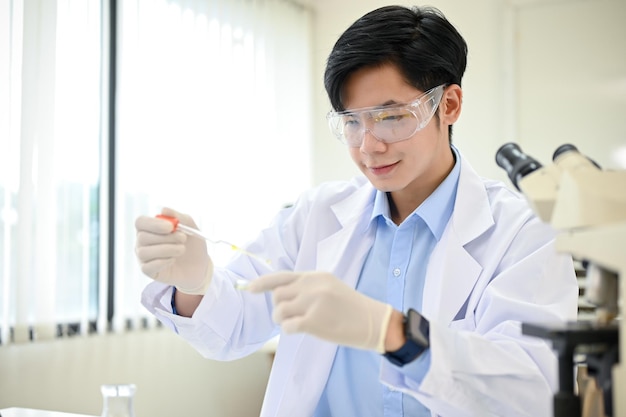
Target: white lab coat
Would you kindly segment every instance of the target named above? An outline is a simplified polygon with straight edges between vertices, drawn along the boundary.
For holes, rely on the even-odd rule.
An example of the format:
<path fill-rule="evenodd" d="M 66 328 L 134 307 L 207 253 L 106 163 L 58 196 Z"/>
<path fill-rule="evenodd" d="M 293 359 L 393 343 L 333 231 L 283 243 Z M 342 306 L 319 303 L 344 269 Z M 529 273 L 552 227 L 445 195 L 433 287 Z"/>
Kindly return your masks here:
<path fill-rule="evenodd" d="M 423 314 L 431 323 L 431 366 L 421 384 L 411 380 L 386 360 L 382 360 L 380 380 L 391 387 L 414 396 L 432 410 L 433 416 L 455 417 L 470 416 L 551 416 L 552 396 L 558 385 L 556 357 L 548 341 L 521 335 L 521 322 L 558 322 L 576 319 L 578 290 L 571 257 L 555 253 L 553 230 L 534 216 L 523 197 L 498 182 L 481 179 L 463 158 L 454 211 L 442 237 L 434 249 L 429 262 L 423 297 Z M 270 258 L 275 269 L 330 271 L 354 287 L 375 235 L 374 227 L 368 227 L 375 190 L 363 177 L 349 182 L 327 183 L 303 195 L 292 208 L 281 211 L 272 226 L 262 232 L 249 249 Z M 262 267 L 248 257 L 239 256 L 225 270 L 217 268 L 208 291 L 191 319 L 172 315 L 170 305 L 171 289 L 159 283 L 151 283 L 143 293 L 143 304 L 163 322 L 177 332 L 206 357 L 221 360 L 237 359 L 255 351 L 279 331 L 271 320 L 271 297 L 234 290 L 232 283 L 239 276 L 253 278 Z M 304 334 L 281 335 L 266 392 L 261 416 L 311 416 L 327 380 L 337 345 Z"/>

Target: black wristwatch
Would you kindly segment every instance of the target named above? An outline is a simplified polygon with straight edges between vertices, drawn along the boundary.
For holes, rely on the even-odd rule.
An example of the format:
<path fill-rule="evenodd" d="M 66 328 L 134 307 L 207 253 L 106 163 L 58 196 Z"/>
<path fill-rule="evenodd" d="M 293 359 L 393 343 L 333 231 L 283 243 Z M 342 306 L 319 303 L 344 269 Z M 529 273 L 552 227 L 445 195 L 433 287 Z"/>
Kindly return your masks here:
<path fill-rule="evenodd" d="M 429 346 L 429 321 L 414 309 L 409 309 L 403 320 L 403 325 L 406 342 L 400 349 L 392 352 L 387 352 L 383 355 L 395 365 L 402 366 L 413 361 L 423 353 Z"/>

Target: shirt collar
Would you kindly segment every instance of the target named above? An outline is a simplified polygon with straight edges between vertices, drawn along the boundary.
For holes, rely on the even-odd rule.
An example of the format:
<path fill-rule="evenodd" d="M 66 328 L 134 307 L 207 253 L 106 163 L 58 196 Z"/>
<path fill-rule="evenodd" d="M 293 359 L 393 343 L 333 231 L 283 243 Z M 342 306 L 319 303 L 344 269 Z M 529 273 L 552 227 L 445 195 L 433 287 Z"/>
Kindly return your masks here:
<path fill-rule="evenodd" d="M 454 204 L 460 171 L 460 160 L 461 156 L 454 146 L 451 147 L 455 157 L 455 163 L 452 170 L 440 185 L 431 194 L 409 217 L 416 216 L 420 217 L 426 224 L 438 241 L 440 239 L 453 211 Z M 389 204 L 386 193 L 377 189 L 375 196 L 374 204 L 370 222 L 382 215 L 386 220 L 390 219 L 390 213 Z"/>

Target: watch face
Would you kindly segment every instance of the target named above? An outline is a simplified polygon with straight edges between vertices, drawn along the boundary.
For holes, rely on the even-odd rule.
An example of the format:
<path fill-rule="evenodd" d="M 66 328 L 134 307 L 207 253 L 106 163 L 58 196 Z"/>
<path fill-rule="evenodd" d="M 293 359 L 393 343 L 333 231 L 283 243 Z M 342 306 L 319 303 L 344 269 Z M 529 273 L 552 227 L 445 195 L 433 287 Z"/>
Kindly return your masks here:
<path fill-rule="evenodd" d="M 428 336 L 428 322 L 416 311 L 412 309 L 409 309 L 407 315 L 408 335 L 416 342 L 425 347 L 429 345 Z"/>
<path fill-rule="evenodd" d="M 410 334 L 419 334 L 420 330 L 419 325 L 421 321 L 421 315 L 416 311 L 412 309 L 408 309 L 408 324 L 410 327 L 409 332 L 410 330 Z"/>

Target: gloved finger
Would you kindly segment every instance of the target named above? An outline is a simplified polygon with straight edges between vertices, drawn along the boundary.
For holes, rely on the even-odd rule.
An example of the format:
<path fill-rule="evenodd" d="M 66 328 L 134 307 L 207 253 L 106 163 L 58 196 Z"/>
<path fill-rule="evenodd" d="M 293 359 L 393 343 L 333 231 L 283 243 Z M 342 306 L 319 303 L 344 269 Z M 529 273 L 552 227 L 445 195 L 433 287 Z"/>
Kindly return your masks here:
<path fill-rule="evenodd" d="M 275 323 L 280 324 L 289 319 L 307 314 L 308 308 L 308 304 L 303 297 L 296 297 L 295 299 L 279 301 L 279 302 L 274 301 L 274 307 L 272 315 L 272 318 Z"/>
<path fill-rule="evenodd" d="M 138 216 L 135 222 L 135 227 L 138 232 L 143 231 L 159 234 L 163 235 L 172 233 L 174 230 L 174 225 L 170 222 L 166 220 L 154 217 L 146 216 Z"/>
<path fill-rule="evenodd" d="M 198 229 L 198 227 L 192 218 L 192 217 L 187 214 L 179 212 L 175 210 L 168 207 L 164 207 L 160 213 L 166 216 L 173 217 L 178 219 L 180 223 L 194 228 Z"/>
<path fill-rule="evenodd" d="M 136 247 L 148 246 L 152 245 L 168 243 L 175 244 L 185 244 L 187 239 L 187 235 L 181 232 L 177 232 L 165 234 L 166 235 L 151 233 L 153 232 L 139 231 L 136 237 Z"/>
<path fill-rule="evenodd" d="M 306 285 L 302 282 L 301 276 L 299 276 L 295 279 L 290 281 L 282 285 L 276 286 L 272 291 L 272 301 L 275 306 L 281 303 L 288 301 L 293 300 L 298 297 L 301 298 L 306 295 L 307 291 Z"/>
<path fill-rule="evenodd" d="M 158 258 L 145 263 L 141 263 L 141 269 L 143 273 L 155 279 L 157 279 L 160 272 L 169 267 L 175 262 L 175 258 Z"/>
<path fill-rule="evenodd" d="M 347 288 L 350 292 L 355 290 L 349 289 L 344 283 L 332 275 L 327 273 L 314 271 L 299 272 L 296 278 L 287 285 L 277 286 L 272 293 L 272 299 L 275 305 L 286 300 L 291 300 L 297 298 L 303 302 L 311 305 L 322 300 L 338 298 Z"/>
<path fill-rule="evenodd" d="M 285 320 L 281 324 L 281 328 L 284 333 L 289 334 L 300 333 L 305 332 L 303 323 L 305 323 L 305 318 L 301 316 L 296 316 Z"/>
<path fill-rule="evenodd" d="M 155 245 L 136 247 L 136 257 L 143 263 L 159 259 L 171 259 L 182 255 L 185 251 L 185 246 L 182 244 L 161 244 L 159 245 Z"/>
<path fill-rule="evenodd" d="M 256 293 L 270 291 L 282 286 L 290 284 L 300 277 L 301 273 L 286 271 L 280 271 L 278 272 L 272 273 L 264 275 L 250 282 L 247 288 L 249 292 Z"/>

